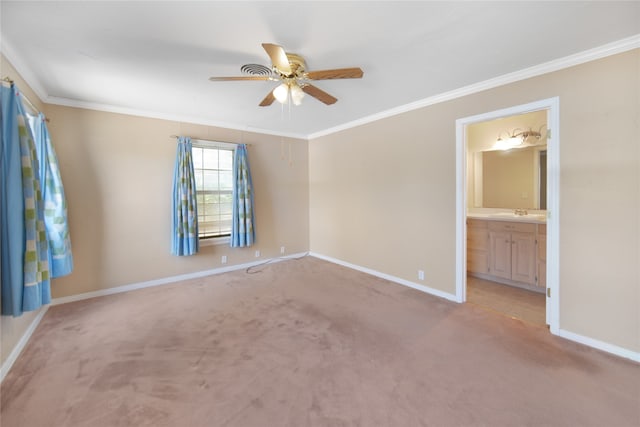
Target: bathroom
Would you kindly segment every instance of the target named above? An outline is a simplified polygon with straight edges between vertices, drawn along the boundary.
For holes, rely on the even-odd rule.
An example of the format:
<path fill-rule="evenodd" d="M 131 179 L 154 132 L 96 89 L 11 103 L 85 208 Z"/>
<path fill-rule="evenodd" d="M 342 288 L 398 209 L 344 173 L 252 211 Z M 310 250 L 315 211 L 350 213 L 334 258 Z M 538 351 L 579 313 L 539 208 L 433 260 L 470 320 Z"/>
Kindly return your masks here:
<path fill-rule="evenodd" d="M 532 324 L 545 325 L 546 260 L 547 136 L 547 110 L 541 110 L 488 121 L 470 124 L 467 129 L 467 302 Z"/>

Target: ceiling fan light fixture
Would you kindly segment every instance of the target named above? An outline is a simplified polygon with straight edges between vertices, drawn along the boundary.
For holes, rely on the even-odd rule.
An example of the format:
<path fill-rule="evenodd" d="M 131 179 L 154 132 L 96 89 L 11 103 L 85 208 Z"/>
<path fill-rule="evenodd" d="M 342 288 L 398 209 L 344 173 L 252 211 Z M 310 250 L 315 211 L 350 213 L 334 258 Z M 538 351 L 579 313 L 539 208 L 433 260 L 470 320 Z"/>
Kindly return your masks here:
<path fill-rule="evenodd" d="M 293 104 L 297 106 L 300 105 L 305 94 L 302 89 L 298 84 L 292 84 L 290 88 L 291 97 Z"/>
<path fill-rule="evenodd" d="M 289 88 L 287 84 L 286 83 L 282 83 L 282 84 L 276 87 L 273 91 L 273 95 L 276 99 L 279 102 L 283 104 L 287 103 L 288 98 Z"/>

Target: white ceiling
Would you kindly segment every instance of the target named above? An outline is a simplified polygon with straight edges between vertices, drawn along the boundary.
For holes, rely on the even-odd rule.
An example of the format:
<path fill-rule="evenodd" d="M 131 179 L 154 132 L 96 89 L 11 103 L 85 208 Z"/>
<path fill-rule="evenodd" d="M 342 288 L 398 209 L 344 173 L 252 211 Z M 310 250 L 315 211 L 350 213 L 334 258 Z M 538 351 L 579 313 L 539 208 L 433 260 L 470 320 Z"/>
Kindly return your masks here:
<path fill-rule="evenodd" d="M 538 2 L 366 2 L 243 2 L 179 2 L 141 1 L 117 2 L 1 1 L 2 52 L 45 102 L 136 114 L 278 134 L 307 137 L 439 95 L 632 37 L 636 45 L 640 28 L 640 2 Z M 239 76 L 242 64 L 255 63 L 271 66 L 268 57 L 260 45 L 264 42 L 276 43 L 305 57 L 309 71 L 358 66 L 365 70 L 363 79 L 318 81 L 317 86 L 340 99 L 329 107 L 308 96 L 299 107 L 257 107 L 275 82 L 209 82 L 209 76 Z"/>

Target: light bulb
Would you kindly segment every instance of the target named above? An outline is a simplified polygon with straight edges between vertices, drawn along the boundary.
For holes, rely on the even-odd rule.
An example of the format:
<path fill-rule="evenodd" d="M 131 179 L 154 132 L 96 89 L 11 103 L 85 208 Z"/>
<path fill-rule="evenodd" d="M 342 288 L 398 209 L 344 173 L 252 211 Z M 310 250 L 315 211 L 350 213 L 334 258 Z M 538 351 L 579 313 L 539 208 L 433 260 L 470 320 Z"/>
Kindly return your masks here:
<path fill-rule="evenodd" d="M 512 146 L 522 145 L 523 139 L 520 137 L 515 137 L 515 136 L 510 138 L 505 141 L 507 145 Z"/>
<path fill-rule="evenodd" d="M 305 94 L 301 88 L 296 84 L 292 84 L 290 88 L 291 92 L 291 97 L 293 102 L 296 106 L 300 105 Z"/>
<path fill-rule="evenodd" d="M 283 104 L 287 102 L 288 95 L 288 91 L 289 89 L 286 83 L 282 83 L 282 84 L 275 88 L 272 92 L 277 101 Z"/>

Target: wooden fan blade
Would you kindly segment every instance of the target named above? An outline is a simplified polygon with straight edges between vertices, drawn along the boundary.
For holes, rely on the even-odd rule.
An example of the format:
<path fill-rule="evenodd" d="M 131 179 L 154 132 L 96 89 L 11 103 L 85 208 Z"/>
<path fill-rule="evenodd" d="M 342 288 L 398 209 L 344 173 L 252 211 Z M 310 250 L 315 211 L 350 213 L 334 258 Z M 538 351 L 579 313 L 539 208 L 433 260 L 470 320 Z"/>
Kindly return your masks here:
<path fill-rule="evenodd" d="M 262 81 L 266 81 L 271 79 L 271 77 L 265 76 L 239 76 L 237 77 L 210 77 L 209 80 L 212 81 Z"/>
<path fill-rule="evenodd" d="M 327 105 L 334 104 L 338 99 L 320 89 L 315 86 L 307 84 L 301 88 L 307 94 L 316 98 Z"/>
<path fill-rule="evenodd" d="M 258 105 L 263 107 L 265 106 L 269 106 L 274 102 L 275 98 L 274 94 L 273 96 L 273 91 L 272 89 L 262 101 L 262 102 Z"/>
<path fill-rule="evenodd" d="M 328 70 L 312 71 L 307 73 L 307 77 L 312 80 L 338 79 L 355 78 L 362 78 L 363 72 L 359 67 L 353 67 L 355 68 L 332 69 Z"/>
<path fill-rule="evenodd" d="M 274 44 L 266 43 L 261 44 L 269 56 L 274 67 L 283 74 L 288 75 L 292 73 L 292 71 L 286 53 L 282 47 L 278 45 Z"/>

